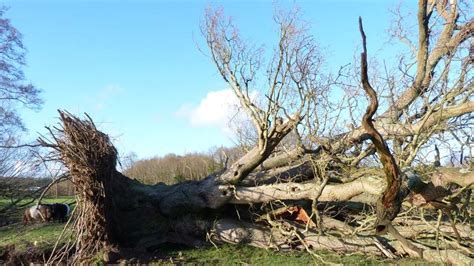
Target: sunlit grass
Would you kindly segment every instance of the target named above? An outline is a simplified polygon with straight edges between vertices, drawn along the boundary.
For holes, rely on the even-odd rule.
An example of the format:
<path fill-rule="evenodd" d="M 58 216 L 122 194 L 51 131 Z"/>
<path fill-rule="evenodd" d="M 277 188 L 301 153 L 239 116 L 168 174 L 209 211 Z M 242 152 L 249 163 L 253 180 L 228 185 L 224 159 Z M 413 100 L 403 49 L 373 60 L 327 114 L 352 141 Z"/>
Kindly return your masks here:
<path fill-rule="evenodd" d="M 37 224 L 29 225 L 25 226 L 16 224 L 0 227 L 0 248 L 5 246 L 14 245 L 16 251 L 26 251 L 28 248 L 33 246 L 40 250 L 49 248 L 53 247 L 61 232 L 65 224 L 59 223 L 39 223 Z"/>
<path fill-rule="evenodd" d="M 333 263 L 347 265 L 432 265 L 420 259 L 413 259 L 405 258 L 397 260 L 391 260 L 360 254 L 339 254 L 331 252 L 316 252 L 320 259 L 314 257 L 310 254 L 304 251 L 283 251 L 267 250 L 244 245 L 223 245 L 218 248 L 212 247 L 213 246 L 199 249 L 185 248 L 181 248 L 174 246 L 164 246 L 159 250 L 165 254 L 167 258 L 155 261 L 158 264 L 183 264 L 210 265 L 323 265 L 327 263 Z"/>

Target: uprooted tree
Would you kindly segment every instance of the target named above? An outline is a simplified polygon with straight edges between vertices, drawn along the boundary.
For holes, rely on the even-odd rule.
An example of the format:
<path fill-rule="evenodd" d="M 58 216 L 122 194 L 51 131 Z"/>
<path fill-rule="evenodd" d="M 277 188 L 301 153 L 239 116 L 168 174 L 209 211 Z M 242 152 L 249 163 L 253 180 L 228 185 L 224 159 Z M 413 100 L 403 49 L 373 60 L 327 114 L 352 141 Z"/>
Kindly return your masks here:
<path fill-rule="evenodd" d="M 418 42 L 415 46 L 400 27 L 394 33 L 412 48 L 412 53 L 400 58 L 399 64 L 387 70 L 385 76 L 375 75 L 369 83 L 366 37 L 360 20 L 363 49 L 360 67 L 354 67 L 360 78 L 351 75 L 344 68 L 336 75 L 322 75 L 323 60 L 317 46 L 294 11 L 274 16 L 280 31 L 278 43 L 267 65 L 261 48 L 244 43 L 230 20 L 224 17 L 220 10 L 207 10 L 202 29 L 211 57 L 219 72 L 240 101 L 255 128 L 253 145 L 244 156 L 217 172 L 200 180 L 168 185 L 163 184 L 145 185 L 116 171 L 117 152 L 107 135 L 99 131 L 90 118 L 80 119 L 66 112 L 60 112 L 61 127 L 50 129 L 51 137 L 39 139 L 43 145 L 52 148 L 69 171 L 75 190 L 77 202 L 72 225 L 75 236 L 73 243 L 60 248 L 50 259 L 64 259 L 74 249 L 73 261 L 84 261 L 103 251 L 104 259 L 110 261 L 117 259 L 122 249 L 132 248 L 151 249 L 163 243 L 172 242 L 195 246 L 204 245 L 206 241 L 248 244 L 259 247 L 280 249 L 303 249 L 317 256 L 312 250 L 330 250 L 338 252 L 360 252 L 393 258 L 405 255 L 453 263 L 472 263 L 472 234 L 469 229 L 470 188 L 474 181 L 474 171 L 424 166 L 419 158 L 431 143 L 447 133 L 461 137 L 472 125 L 474 81 L 472 77 L 473 59 L 469 52 L 469 42 L 473 42 L 474 20 L 462 2 L 420 0 L 418 10 Z M 349 96 L 334 104 L 331 90 L 335 87 L 343 88 Z M 253 90 L 264 86 L 269 89 L 258 101 L 251 96 Z M 369 99 L 364 113 L 353 99 L 365 102 L 364 90 Z M 353 121 L 348 130 L 337 125 L 349 116 Z M 379 103 L 380 94 L 391 94 L 388 101 Z M 371 84 L 380 87 L 376 93 Z M 374 116 L 383 107 L 384 112 Z"/>

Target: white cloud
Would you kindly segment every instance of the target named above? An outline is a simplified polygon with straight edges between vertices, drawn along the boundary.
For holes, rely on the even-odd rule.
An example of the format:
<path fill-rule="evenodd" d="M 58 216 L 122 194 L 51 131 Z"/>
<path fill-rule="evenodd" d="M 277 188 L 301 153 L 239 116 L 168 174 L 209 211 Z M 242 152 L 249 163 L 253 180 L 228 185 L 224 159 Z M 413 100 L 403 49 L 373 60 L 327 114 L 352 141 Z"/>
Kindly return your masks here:
<path fill-rule="evenodd" d="M 234 123 L 238 123 L 248 119 L 248 117 L 242 109 L 239 100 L 230 89 L 225 89 L 226 90 L 211 91 L 203 98 L 197 106 L 186 104 L 182 105 L 175 113 L 176 117 L 184 118 L 188 120 L 192 126 L 214 126 L 220 128 L 225 133 L 229 135 L 232 131 L 229 126 L 229 122 Z M 254 100 L 257 96 L 257 92 L 252 92 L 250 96 Z"/>
<path fill-rule="evenodd" d="M 196 126 L 203 125 L 213 125 L 222 126 L 226 124 L 231 116 L 237 113 L 239 104 L 238 100 L 231 90 L 227 90 L 213 91 L 209 92 L 196 108 L 194 108 L 190 114 L 190 120 L 191 124 Z"/>

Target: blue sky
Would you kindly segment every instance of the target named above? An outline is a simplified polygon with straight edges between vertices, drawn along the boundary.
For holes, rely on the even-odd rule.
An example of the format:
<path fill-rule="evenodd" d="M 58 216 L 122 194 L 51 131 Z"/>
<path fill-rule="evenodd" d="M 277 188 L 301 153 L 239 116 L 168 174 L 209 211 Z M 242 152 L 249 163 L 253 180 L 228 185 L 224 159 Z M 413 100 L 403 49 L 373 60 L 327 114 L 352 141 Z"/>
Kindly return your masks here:
<path fill-rule="evenodd" d="M 264 43 L 269 50 L 278 34 L 272 20 L 274 5 L 272 1 L 121 1 L 27 1 L 17 0 L 4 2 L 11 8 L 6 15 L 24 35 L 24 43 L 28 50 L 26 74 L 28 79 L 43 90 L 44 107 L 38 112 L 23 111 L 24 122 L 29 129 L 29 138 L 35 138 L 38 133 L 45 133 L 44 126 L 57 124 L 57 109 L 64 109 L 79 115 L 86 112 L 92 116 L 102 130 L 112 136 L 121 154 L 133 151 L 141 158 L 172 153 L 182 154 L 186 152 L 205 151 L 214 146 L 232 145 L 232 140 L 224 128 L 219 108 L 207 108 L 203 105 L 219 101 L 218 97 L 227 88 L 209 59 L 199 51 L 198 46 L 203 44 L 199 24 L 208 5 L 222 6 L 226 14 L 232 16 L 244 37 L 256 43 Z M 399 1 L 384 1 L 370 0 L 360 1 L 295 1 L 301 8 L 303 17 L 312 27 L 312 32 L 325 51 L 329 69 L 351 62 L 356 48 L 361 46 L 357 25 L 357 17 L 362 15 L 368 39 L 369 52 L 384 54 L 380 47 L 387 38 L 387 30 L 390 20 L 389 8 L 395 7 Z M 279 6 L 289 8 L 294 2 L 279 1 Z M 206 110 L 210 112 L 208 118 L 195 118 Z"/>

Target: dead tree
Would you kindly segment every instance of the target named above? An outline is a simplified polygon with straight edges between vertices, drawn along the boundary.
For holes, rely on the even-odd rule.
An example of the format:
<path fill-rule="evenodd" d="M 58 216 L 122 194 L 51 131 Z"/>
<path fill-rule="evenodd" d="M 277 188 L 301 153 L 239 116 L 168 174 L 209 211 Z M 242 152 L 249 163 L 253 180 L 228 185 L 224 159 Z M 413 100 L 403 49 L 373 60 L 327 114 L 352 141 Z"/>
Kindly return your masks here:
<path fill-rule="evenodd" d="M 449 128 L 455 130 L 464 117 L 474 112 L 472 79 L 467 75 L 473 72 L 463 57 L 459 75 L 454 83 L 440 83 L 433 80 L 440 62 L 450 62 L 473 34 L 474 21 L 460 19 L 458 2 L 420 0 L 418 13 L 419 33 L 415 75 L 394 101 L 380 116 L 374 118 L 379 99 L 368 81 L 367 56 L 364 37 L 364 52 L 361 58 L 361 82 L 371 101 L 360 124 L 355 119 L 348 132 L 337 130 L 338 115 L 333 116 L 335 106 L 328 97 L 332 87 L 341 85 L 340 76 L 321 76 L 322 60 L 315 42 L 299 21 L 296 11 L 275 17 L 280 30 L 280 39 L 271 58 L 265 68 L 261 49 L 244 43 L 230 20 L 225 18 L 221 10 L 208 10 L 203 25 L 203 33 L 213 62 L 248 114 L 256 132 L 254 146 L 238 160 L 222 170 L 200 180 L 168 185 L 162 184 L 146 185 L 125 176 L 116 170 L 117 153 L 108 136 L 97 129 L 90 118 L 81 119 L 66 112 L 60 112 L 61 126 L 50 129 L 51 137 L 39 140 L 43 145 L 51 148 L 68 169 L 75 188 L 77 206 L 73 223 L 75 243 L 61 247 L 63 251 L 75 249 L 74 262 L 86 261 L 99 252 L 104 252 L 105 261 L 115 261 L 123 248 L 149 249 L 163 243 L 175 242 L 195 246 L 204 245 L 207 238 L 215 242 L 244 243 L 259 247 L 282 249 L 331 250 L 339 252 L 361 252 L 394 258 L 402 255 L 421 256 L 430 261 L 444 261 L 457 264 L 473 262 L 469 256 L 472 239 L 468 225 L 461 223 L 456 225 L 460 241 L 450 242 L 454 230 L 441 219 L 437 222 L 406 209 L 400 215 L 404 198 L 422 197 L 426 202 L 450 200 L 458 197 L 462 190 L 449 190 L 447 185 L 453 183 L 466 189 L 474 183 L 474 172 L 460 172 L 455 169 L 440 168 L 432 170 L 417 166 L 418 174 L 408 177 L 400 168 L 412 165 L 426 142 L 433 136 Z M 433 238 L 434 231 L 446 239 L 440 252 L 421 241 L 414 243 L 410 238 Z M 383 168 L 355 167 L 374 151 L 378 153 Z M 430 36 L 430 18 L 435 12 L 444 23 L 438 36 Z M 264 98 L 258 101 L 250 97 L 251 92 L 265 85 Z M 387 229 L 390 235 L 383 235 L 384 241 L 374 236 L 374 226 L 381 234 Z M 50 260 L 59 260 L 64 252 L 55 252 Z M 389 148 L 395 144 L 399 153 L 392 155 Z M 284 142 L 290 132 L 296 141 Z M 322 225 L 326 230 L 322 235 L 316 225 Z M 429 39 L 436 39 L 434 47 L 429 47 Z M 431 183 L 421 177 L 425 172 Z M 355 145 L 362 151 L 352 152 Z M 319 214 L 321 219 L 311 221 L 314 217 Z M 371 139 L 374 145 L 364 144 Z M 265 79 L 257 79 L 263 72 Z M 376 218 L 371 212 L 375 206 Z M 416 205 L 407 201 L 408 206 Z"/>
<path fill-rule="evenodd" d="M 96 129 L 91 120 L 81 120 L 67 113 L 61 112 L 62 127 L 52 131 L 56 139 L 51 142 L 42 139 L 43 144 L 58 151 L 60 158 L 68 167 L 76 192 L 76 206 L 73 228 L 76 239 L 74 245 L 62 247 L 67 251 L 74 248 L 76 254 L 73 261 L 86 261 L 99 252 L 104 252 L 104 261 L 115 261 L 120 255 L 120 248 L 134 248 L 147 249 L 162 243 L 178 243 L 196 246 L 203 245 L 208 233 L 216 242 L 245 243 L 259 247 L 277 247 L 283 249 L 306 247 L 317 250 L 327 249 L 342 252 L 363 252 L 382 255 L 386 247 L 377 247 L 372 236 L 363 234 L 342 239 L 332 235 L 320 235 L 311 230 L 305 233 L 304 225 L 298 225 L 288 221 L 291 226 L 283 227 L 276 231 L 271 229 L 271 225 L 255 224 L 250 220 L 238 220 L 236 216 L 225 211 L 228 205 L 270 202 L 274 200 L 312 200 L 321 184 L 316 183 L 283 183 L 245 187 L 239 186 L 238 182 L 233 183 L 220 181 L 222 177 L 237 176 L 234 169 L 242 167 L 241 161 L 221 173 L 217 173 L 198 181 L 192 181 L 169 186 L 164 184 L 146 185 L 124 176 L 115 169 L 116 159 L 116 151 L 107 136 Z M 329 184 L 322 191 L 318 201 L 339 201 L 350 200 L 365 192 L 376 194 L 382 192 L 384 185 L 383 181 L 373 177 L 366 177 L 342 184 Z M 326 216 L 324 226 L 344 231 L 348 230 L 347 225 Z M 425 258 L 435 261 L 440 259 L 440 254 L 428 248 L 423 253 Z M 465 255 L 450 249 L 450 261 L 469 260 Z M 403 244 L 394 239 L 390 244 L 403 250 Z M 460 235 L 465 238 L 469 236 L 468 229 L 462 229 Z M 297 235 L 301 237 L 291 243 L 287 242 Z M 474 175 L 470 174 L 467 178 L 472 180 Z"/>

